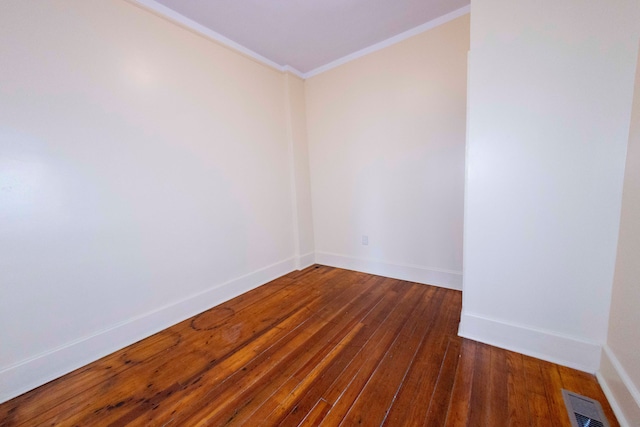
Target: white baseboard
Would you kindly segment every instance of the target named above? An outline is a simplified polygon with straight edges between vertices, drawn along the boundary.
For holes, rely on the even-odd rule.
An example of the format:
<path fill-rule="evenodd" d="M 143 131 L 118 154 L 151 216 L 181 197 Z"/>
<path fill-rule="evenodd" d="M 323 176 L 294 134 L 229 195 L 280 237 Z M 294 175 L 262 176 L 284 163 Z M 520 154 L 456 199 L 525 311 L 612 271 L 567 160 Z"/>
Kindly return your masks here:
<path fill-rule="evenodd" d="M 625 427 L 640 426 L 640 392 L 630 377 L 609 346 L 605 345 L 603 348 L 600 370 L 596 374 L 599 382 L 621 426 Z"/>
<path fill-rule="evenodd" d="M 597 344 L 588 342 L 565 336 L 549 331 L 538 330 L 521 325 L 515 325 L 498 320 L 463 312 L 458 332 L 459 336 L 555 363 L 590 373 L 594 373 L 598 370 L 600 363 L 601 346 Z"/>
<path fill-rule="evenodd" d="M 344 255 L 320 252 L 315 252 L 315 262 L 319 264 L 356 271 L 388 277 L 412 282 L 437 286 L 457 290 L 462 290 L 462 272 L 435 269 L 412 265 L 397 264 L 374 260 L 358 258 Z"/>
<path fill-rule="evenodd" d="M 103 330 L 5 368 L 0 369 L 0 403 L 4 402 L 46 383 L 171 326 L 290 272 L 295 269 L 295 258 L 290 258 L 216 286 L 176 302 L 127 320 Z"/>
<path fill-rule="evenodd" d="M 306 268 L 314 264 L 315 264 L 315 252 L 311 252 L 306 254 L 299 256 L 297 262 L 298 270 L 301 270 Z"/>

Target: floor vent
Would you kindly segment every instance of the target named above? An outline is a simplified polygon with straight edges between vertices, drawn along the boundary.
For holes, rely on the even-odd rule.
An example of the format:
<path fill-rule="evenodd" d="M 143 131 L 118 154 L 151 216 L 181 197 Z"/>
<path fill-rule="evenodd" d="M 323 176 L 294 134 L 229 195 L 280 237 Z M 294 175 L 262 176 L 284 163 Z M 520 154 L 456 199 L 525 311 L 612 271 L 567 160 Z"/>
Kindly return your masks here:
<path fill-rule="evenodd" d="M 610 427 L 599 402 L 589 398 L 563 389 L 562 392 L 565 403 L 571 422 L 574 427 Z"/>

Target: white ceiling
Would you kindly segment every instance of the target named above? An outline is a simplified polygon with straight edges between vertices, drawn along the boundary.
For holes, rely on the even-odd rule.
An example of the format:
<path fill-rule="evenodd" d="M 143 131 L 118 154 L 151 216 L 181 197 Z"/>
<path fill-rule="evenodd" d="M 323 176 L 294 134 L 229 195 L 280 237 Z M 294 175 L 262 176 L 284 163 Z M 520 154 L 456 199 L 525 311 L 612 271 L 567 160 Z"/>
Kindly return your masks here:
<path fill-rule="evenodd" d="M 467 6 L 470 0 L 156 0 L 154 1 L 256 53 L 281 66 L 290 66 L 304 74 L 344 57 L 381 42 Z"/>

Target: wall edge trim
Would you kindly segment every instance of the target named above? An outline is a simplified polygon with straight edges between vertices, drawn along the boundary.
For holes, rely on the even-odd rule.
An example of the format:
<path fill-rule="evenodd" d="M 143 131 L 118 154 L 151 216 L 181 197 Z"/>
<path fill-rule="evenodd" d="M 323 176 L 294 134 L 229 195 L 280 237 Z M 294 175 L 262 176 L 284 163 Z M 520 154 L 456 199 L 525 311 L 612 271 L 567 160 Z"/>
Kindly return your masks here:
<path fill-rule="evenodd" d="M 0 404 L 97 360 L 224 302 L 295 270 L 295 258 L 288 258 L 249 273 L 164 306 L 115 324 L 102 330 L 0 369 Z"/>
<path fill-rule="evenodd" d="M 519 353 L 536 358 L 590 373 L 595 373 L 600 365 L 601 345 L 551 331 L 547 331 L 510 323 L 467 312 L 463 308 L 458 334 L 462 337 Z"/>
<path fill-rule="evenodd" d="M 298 259 L 299 270 L 302 270 L 311 266 L 315 264 L 315 252 L 310 252 L 299 256 Z"/>
<path fill-rule="evenodd" d="M 617 376 L 617 382 L 624 387 L 624 392 L 628 394 L 634 402 L 636 406 L 635 411 L 640 414 L 640 392 L 631 379 L 611 348 L 605 343 L 602 353 L 602 362 L 600 368 L 596 374 L 599 382 L 620 424 L 624 426 L 632 426 L 627 418 L 621 402 L 614 392 L 612 387 L 602 369 L 602 365 L 607 363 L 614 369 L 609 372 Z"/>
<path fill-rule="evenodd" d="M 615 415 L 619 424 L 623 427 L 631 427 L 615 397 L 606 380 L 599 370 L 596 374 L 597 380 Z"/>
<path fill-rule="evenodd" d="M 315 262 L 319 264 L 393 278 L 417 283 L 430 285 L 457 290 L 462 290 L 462 273 L 457 271 L 447 270 L 414 265 L 402 264 L 379 260 L 368 259 L 349 256 L 347 255 L 316 251 L 315 256 Z"/>

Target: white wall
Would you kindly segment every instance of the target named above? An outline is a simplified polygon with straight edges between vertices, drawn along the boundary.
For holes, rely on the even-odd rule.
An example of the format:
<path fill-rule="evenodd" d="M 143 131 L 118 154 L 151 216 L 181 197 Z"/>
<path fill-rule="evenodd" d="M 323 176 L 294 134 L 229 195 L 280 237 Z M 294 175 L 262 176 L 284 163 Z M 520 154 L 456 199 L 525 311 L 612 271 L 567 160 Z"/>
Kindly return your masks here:
<path fill-rule="evenodd" d="M 292 170 L 284 73 L 278 72 L 125 2 L 94 0 L 53 0 L 45 2 L 7 0 L 0 3 L 0 301 L 0 402 L 294 269 Z"/>
<path fill-rule="evenodd" d="M 463 313 L 460 334 L 474 339 L 592 372 L 598 370 L 601 345 L 605 342 L 615 258 L 634 73 L 640 27 L 640 3 L 634 0 L 594 1 L 567 0 L 562 2 L 544 1 L 473 0 L 472 7 L 469 95 L 469 124 L 465 210 Z"/>
<path fill-rule="evenodd" d="M 466 56 L 469 45 L 469 16 L 465 15 L 421 34 L 308 79 L 306 90 L 314 231 L 317 262 L 419 282 L 455 288 L 461 287 L 466 87 Z M 369 245 L 362 245 L 362 235 L 368 236 Z"/>
<path fill-rule="evenodd" d="M 599 378 L 619 418 L 626 420 L 627 425 L 634 426 L 640 425 L 640 261 L 640 76 L 640 56 L 637 63 L 631 127 L 627 152 L 620 228 L 607 342 L 604 349 Z"/>
<path fill-rule="evenodd" d="M 288 122 L 288 132 L 290 155 L 293 166 L 292 171 L 293 198 L 294 246 L 296 254 L 297 268 L 304 268 L 314 263 L 314 250 L 313 219 L 312 214 L 308 147 L 307 136 L 305 95 L 305 81 L 287 72 L 286 77 L 286 107 Z"/>

